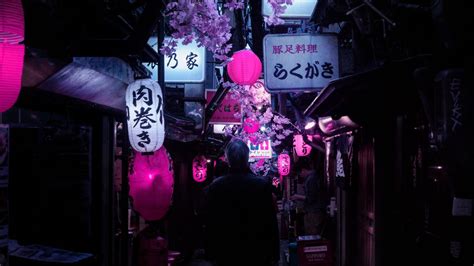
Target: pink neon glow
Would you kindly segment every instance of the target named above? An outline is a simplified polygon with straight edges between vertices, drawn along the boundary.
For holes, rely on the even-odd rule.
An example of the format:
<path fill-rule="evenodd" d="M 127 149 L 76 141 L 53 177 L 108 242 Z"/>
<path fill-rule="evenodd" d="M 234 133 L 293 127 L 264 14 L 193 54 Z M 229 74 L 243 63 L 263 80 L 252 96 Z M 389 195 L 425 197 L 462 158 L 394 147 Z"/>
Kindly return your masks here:
<path fill-rule="evenodd" d="M 17 99 L 21 88 L 21 82 L 22 78 L 24 53 L 25 48 L 24 45 L 0 43 L 0 112 L 4 112 L 13 106 Z"/>
<path fill-rule="evenodd" d="M 260 127 L 260 125 L 258 121 L 252 118 L 247 118 L 244 120 L 243 127 L 243 128 L 245 132 L 250 134 L 259 131 Z"/>
<path fill-rule="evenodd" d="M 17 44 L 24 40 L 24 15 L 21 0 L 1 0 L 0 5 L 0 112 L 4 112 L 13 106 L 17 99 L 21 88 L 21 81 L 23 68 L 24 52 L 24 46 Z"/>
<path fill-rule="evenodd" d="M 278 157 L 278 170 L 280 175 L 285 176 L 289 174 L 291 169 L 290 167 L 291 161 L 290 156 L 287 154 L 280 154 Z"/>
<path fill-rule="evenodd" d="M 24 40 L 24 15 L 21 0 L 1 0 L 0 5 L 0 43 L 18 44 Z"/>
<path fill-rule="evenodd" d="M 193 160 L 193 179 L 197 182 L 204 182 L 207 178 L 207 161 L 208 161 L 204 156 L 200 155 L 198 156 L 196 156 Z"/>
<path fill-rule="evenodd" d="M 258 79 L 262 71 L 262 64 L 259 58 L 249 49 L 246 49 L 235 52 L 232 57 L 232 61 L 227 65 L 227 70 L 230 78 L 234 82 L 240 85 L 253 85 Z"/>
<path fill-rule="evenodd" d="M 259 144 L 258 141 L 258 136 L 254 134 L 252 135 L 251 136 L 250 134 L 249 139 L 253 145 L 255 145 Z"/>
<path fill-rule="evenodd" d="M 304 142 L 303 140 L 303 136 L 301 135 L 294 135 L 294 139 L 293 143 L 296 153 L 299 157 L 303 157 L 308 155 L 311 153 L 312 147 Z M 308 135 L 307 137 L 309 141 L 312 141 L 312 136 L 310 136 Z"/>
<path fill-rule="evenodd" d="M 129 175 L 130 191 L 130 195 L 133 200 L 133 208 L 147 221 L 160 220 L 167 212 L 171 203 L 173 192 L 174 180 L 173 175 L 172 162 L 165 148 L 162 147 L 152 155 L 147 156 L 136 152 L 133 164 L 133 172 Z"/>

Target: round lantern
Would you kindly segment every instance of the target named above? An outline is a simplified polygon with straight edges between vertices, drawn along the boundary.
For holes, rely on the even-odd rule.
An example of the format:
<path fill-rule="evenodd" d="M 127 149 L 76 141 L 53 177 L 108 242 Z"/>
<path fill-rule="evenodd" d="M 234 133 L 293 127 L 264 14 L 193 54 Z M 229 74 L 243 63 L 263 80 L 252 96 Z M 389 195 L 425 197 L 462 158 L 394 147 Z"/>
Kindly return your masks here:
<path fill-rule="evenodd" d="M 135 81 L 128 86 L 126 93 L 126 105 L 127 119 L 129 138 L 131 145 L 136 151 L 144 153 L 153 152 L 159 149 L 163 144 L 165 136 L 165 130 L 164 111 L 163 107 L 164 101 L 161 89 L 157 82 L 151 79 L 143 79 Z"/>
<path fill-rule="evenodd" d="M 296 153 L 299 157 L 303 157 L 309 155 L 311 152 L 312 147 L 306 143 L 304 142 L 303 137 L 302 135 L 295 135 L 293 141 L 293 146 Z M 311 141 L 312 141 L 312 136 L 307 136 L 308 140 Z"/>
<path fill-rule="evenodd" d="M 196 156 L 193 160 L 193 179 L 197 182 L 204 182 L 207 178 L 207 160 L 204 156 L 200 155 L 198 156 Z"/>
<path fill-rule="evenodd" d="M 232 57 L 232 61 L 227 65 L 227 71 L 230 78 L 234 83 L 241 85 L 253 85 L 258 79 L 261 73 L 262 69 L 262 64 L 258 56 L 253 53 L 250 49 L 246 49 L 235 52 Z"/>
<path fill-rule="evenodd" d="M 285 176 L 289 175 L 291 168 L 290 170 L 290 165 L 291 161 L 290 156 L 287 154 L 280 154 L 278 157 L 278 169 L 279 173 L 281 176 Z"/>
<path fill-rule="evenodd" d="M 245 132 L 251 134 L 259 131 L 260 127 L 260 126 L 259 122 L 255 119 L 251 118 L 246 118 L 245 120 L 244 118 L 243 128 Z"/>
<path fill-rule="evenodd" d="M 133 207 L 145 220 L 150 221 L 159 220 L 165 216 L 171 204 L 172 199 L 174 182 L 173 175 L 172 161 L 164 146 L 152 155 L 146 155 L 136 152 L 133 164 L 133 170 L 129 177 L 130 191 L 130 195 L 133 200 Z"/>
<path fill-rule="evenodd" d="M 24 51 L 25 50 L 24 45 L 17 44 L 23 41 L 24 37 L 24 15 L 21 0 L 2 0 L 0 3 L 0 112 L 4 112 L 13 106 L 17 99 L 21 88 L 21 81 L 23 69 Z"/>

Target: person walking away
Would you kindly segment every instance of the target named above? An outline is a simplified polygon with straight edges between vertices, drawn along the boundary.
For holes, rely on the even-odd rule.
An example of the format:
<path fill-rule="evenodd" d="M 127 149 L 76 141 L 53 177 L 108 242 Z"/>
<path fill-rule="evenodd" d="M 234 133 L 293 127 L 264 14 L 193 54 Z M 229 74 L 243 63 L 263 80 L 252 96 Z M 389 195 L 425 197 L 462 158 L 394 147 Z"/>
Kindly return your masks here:
<path fill-rule="evenodd" d="M 279 248 L 278 227 L 276 213 L 273 203 L 271 183 L 251 173 L 248 163 L 249 157 L 249 148 L 242 140 L 232 140 L 226 148 L 225 155 L 230 168 L 228 174 L 218 178 L 210 185 L 207 197 L 207 205 L 208 211 L 206 227 L 207 243 L 206 252 L 209 258 L 218 266 L 249 265 L 274 265 L 279 259 Z"/>

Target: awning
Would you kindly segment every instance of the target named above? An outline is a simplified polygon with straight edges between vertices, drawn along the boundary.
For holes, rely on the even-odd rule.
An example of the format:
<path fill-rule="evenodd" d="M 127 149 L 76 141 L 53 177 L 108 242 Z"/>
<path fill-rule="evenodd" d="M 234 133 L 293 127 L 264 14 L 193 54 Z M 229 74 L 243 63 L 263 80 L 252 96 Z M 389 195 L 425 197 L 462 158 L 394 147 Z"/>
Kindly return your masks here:
<path fill-rule="evenodd" d="M 413 75 L 414 70 L 418 68 L 426 65 L 429 58 L 424 56 L 391 63 L 372 70 L 338 79 L 333 81 L 320 92 L 304 112 L 305 116 L 319 117 L 330 116 L 337 119 L 343 116 L 348 116 L 358 124 L 362 125 L 381 117 L 396 114 L 405 113 L 413 110 L 419 102 L 418 94 Z"/>

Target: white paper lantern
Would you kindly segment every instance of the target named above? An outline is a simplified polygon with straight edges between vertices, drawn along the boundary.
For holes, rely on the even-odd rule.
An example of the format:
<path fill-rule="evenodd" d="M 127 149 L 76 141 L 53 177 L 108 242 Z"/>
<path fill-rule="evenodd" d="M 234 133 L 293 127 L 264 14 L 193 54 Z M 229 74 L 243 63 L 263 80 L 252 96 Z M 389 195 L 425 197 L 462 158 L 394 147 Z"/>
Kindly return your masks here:
<path fill-rule="evenodd" d="M 126 93 L 126 107 L 129 139 L 132 147 L 137 151 L 143 153 L 156 151 L 163 145 L 165 134 L 165 130 L 164 111 L 163 107 L 164 101 L 161 89 L 158 83 L 150 79 L 143 79 L 132 82 L 128 87 Z"/>

